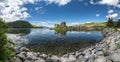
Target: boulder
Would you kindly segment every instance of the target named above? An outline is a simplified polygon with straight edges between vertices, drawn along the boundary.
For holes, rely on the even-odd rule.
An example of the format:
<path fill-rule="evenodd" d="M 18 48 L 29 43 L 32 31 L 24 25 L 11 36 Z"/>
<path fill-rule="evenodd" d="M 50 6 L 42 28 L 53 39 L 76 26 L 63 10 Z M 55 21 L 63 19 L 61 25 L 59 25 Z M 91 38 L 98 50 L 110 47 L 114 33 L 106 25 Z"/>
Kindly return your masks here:
<path fill-rule="evenodd" d="M 87 60 L 83 57 L 85 56 L 80 55 L 82 56 L 78 56 L 80 57 L 75 61 L 78 62 L 85 62 Z"/>
<path fill-rule="evenodd" d="M 96 54 L 100 56 L 104 55 L 104 52 L 102 51 L 97 51 Z"/>
<path fill-rule="evenodd" d="M 44 62 L 46 61 L 40 58 L 34 62 Z"/>
<path fill-rule="evenodd" d="M 22 53 L 17 54 L 18 57 L 22 59 L 26 59 L 25 55 L 26 57 L 25 52 L 20 52 Z"/>
<path fill-rule="evenodd" d="M 114 53 L 110 54 L 110 59 L 115 62 L 120 62 L 120 53 Z"/>
<path fill-rule="evenodd" d="M 26 56 L 27 60 L 37 60 L 39 58 L 32 52 L 27 52 L 27 58 Z"/>
<path fill-rule="evenodd" d="M 106 62 L 107 58 L 103 56 L 99 56 L 99 57 L 95 59 L 95 62 Z"/>
<path fill-rule="evenodd" d="M 110 47 L 111 52 L 112 51 L 114 51 L 118 48 L 116 44 L 112 45 Z"/>

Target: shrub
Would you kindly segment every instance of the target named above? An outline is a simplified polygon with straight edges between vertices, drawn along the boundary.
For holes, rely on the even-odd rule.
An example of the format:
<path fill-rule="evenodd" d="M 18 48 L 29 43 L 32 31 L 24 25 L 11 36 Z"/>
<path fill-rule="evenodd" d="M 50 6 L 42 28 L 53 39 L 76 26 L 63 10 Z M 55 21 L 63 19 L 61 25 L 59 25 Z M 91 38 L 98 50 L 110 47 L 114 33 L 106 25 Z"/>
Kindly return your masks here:
<path fill-rule="evenodd" d="M 120 49 L 120 42 L 117 44 Z"/>

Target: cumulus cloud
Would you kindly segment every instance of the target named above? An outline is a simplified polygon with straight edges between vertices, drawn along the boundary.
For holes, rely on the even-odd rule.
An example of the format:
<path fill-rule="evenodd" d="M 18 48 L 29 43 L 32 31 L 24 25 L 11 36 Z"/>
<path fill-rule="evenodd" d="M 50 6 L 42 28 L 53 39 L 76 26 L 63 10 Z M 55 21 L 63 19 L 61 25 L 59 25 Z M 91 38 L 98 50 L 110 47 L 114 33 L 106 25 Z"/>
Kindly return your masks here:
<path fill-rule="evenodd" d="M 120 0 L 102 0 L 95 2 L 94 1 L 96 0 L 90 0 L 90 3 L 93 4 L 98 4 L 111 6 L 119 7 L 120 9 Z"/>
<path fill-rule="evenodd" d="M 118 17 L 118 13 L 113 13 L 115 14 L 110 14 L 105 17 L 109 18 L 114 18 Z"/>
<path fill-rule="evenodd" d="M 101 5 L 107 5 L 108 7 L 111 6 L 115 7 L 120 8 L 120 0 L 90 0 L 90 3 L 93 4 L 98 5 L 96 4 Z M 118 17 L 118 10 L 114 11 L 116 10 L 110 9 L 110 11 L 109 9 L 107 13 L 109 14 L 105 17 L 109 18 L 110 17 L 114 18 Z M 98 15 L 96 14 L 96 16 L 100 16 Z M 115 12 L 116 12 L 116 13 L 115 14 Z"/>
<path fill-rule="evenodd" d="M 53 3 L 60 5 L 58 6 L 63 6 L 69 3 L 70 2 L 72 1 L 70 0 L 0 0 L 0 17 L 2 18 L 7 22 L 15 21 L 21 19 L 25 19 L 31 16 L 27 11 L 29 10 L 25 7 L 23 6 L 26 4 L 35 4 L 37 2 L 43 1 L 50 4 Z M 43 7 L 37 7 L 36 6 L 35 11 L 37 11 L 37 13 L 41 13 L 39 12 L 38 11 Z M 42 13 L 44 13 L 43 11 Z"/>
<path fill-rule="evenodd" d="M 114 12 L 114 10 L 108 10 L 108 14 L 110 14 Z"/>
<path fill-rule="evenodd" d="M 98 3 L 103 4 L 116 6 L 119 4 L 119 0 L 102 0 Z"/>
<path fill-rule="evenodd" d="M 29 3 L 33 4 L 38 1 L 40 0 L 0 0 L 0 17 L 2 18 L 7 22 L 15 21 L 21 19 L 25 19 L 29 17 L 30 17 L 30 15 L 27 11 L 28 9 L 22 6 Z"/>
<path fill-rule="evenodd" d="M 70 2 L 72 1 L 70 0 L 43 0 L 45 1 L 49 4 L 54 3 L 60 5 L 58 6 L 63 6 L 69 3 Z"/>

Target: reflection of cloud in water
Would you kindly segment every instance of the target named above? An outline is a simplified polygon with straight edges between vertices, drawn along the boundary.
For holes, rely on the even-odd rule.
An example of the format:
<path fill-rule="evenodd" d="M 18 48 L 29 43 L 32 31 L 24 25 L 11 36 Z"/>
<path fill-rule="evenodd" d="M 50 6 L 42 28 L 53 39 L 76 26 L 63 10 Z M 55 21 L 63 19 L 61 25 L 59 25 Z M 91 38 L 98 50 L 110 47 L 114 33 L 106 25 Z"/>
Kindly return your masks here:
<path fill-rule="evenodd" d="M 37 29 L 38 28 L 34 29 L 31 29 L 31 33 L 29 34 L 39 34 L 37 33 L 42 34 L 46 34 L 50 32 L 50 30 L 48 29 L 39 29 L 41 28 Z"/>
<path fill-rule="evenodd" d="M 86 34 L 92 34 L 92 32 L 88 32 L 80 31 L 68 31 L 68 33 L 75 34 L 83 33 Z"/>
<path fill-rule="evenodd" d="M 78 50 L 81 48 L 87 47 L 95 43 L 100 42 L 98 41 L 102 39 L 102 34 L 99 32 L 93 32 L 77 31 L 67 31 L 69 32 L 63 31 L 59 31 L 57 32 L 53 30 L 45 29 L 35 28 L 30 30 L 32 31 L 27 35 L 21 36 L 14 34 L 7 34 L 8 38 L 14 41 L 14 43 L 18 44 L 16 45 L 17 47 L 21 46 L 25 46 L 29 48 L 34 51 L 38 52 L 42 52 L 48 54 L 46 53 L 50 54 L 49 53 L 57 54 L 61 53 L 59 54 L 63 54 L 67 52 L 70 52 Z M 60 35 L 64 35 L 64 37 L 62 36 Z"/>
<path fill-rule="evenodd" d="M 87 35 L 92 34 L 97 34 L 99 32 L 95 31 L 88 31 L 90 32 L 84 31 L 68 31 L 68 33 L 73 34 L 89 34 Z"/>
<path fill-rule="evenodd" d="M 29 39 L 27 39 L 27 38 L 23 36 L 23 37 L 18 35 L 12 34 L 6 34 L 8 39 L 15 43 L 16 45 L 20 45 L 27 44 L 29 43 Z"/>
<path fill-rule="evenodd" d="M 31 29 L 29 28 L 9 28 L 7 33 L 15 34 L 19 34 L 20 36 L 24 36 L 29 34 L 31 31 Z"/>

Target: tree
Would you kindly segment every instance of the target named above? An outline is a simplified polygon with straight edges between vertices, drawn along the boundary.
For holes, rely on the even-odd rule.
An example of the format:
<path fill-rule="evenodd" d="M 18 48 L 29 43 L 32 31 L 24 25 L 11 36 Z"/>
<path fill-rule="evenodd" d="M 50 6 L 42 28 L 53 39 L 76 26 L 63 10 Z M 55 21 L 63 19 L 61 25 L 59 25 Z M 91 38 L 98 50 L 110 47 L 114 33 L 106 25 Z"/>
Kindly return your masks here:
<path fill-rule="evenodd" d="M 120 19 L 119 19 L 116 24 L 117 25 L 115 26 L 120 28 Z"/>
<path fill-rule="evenodd" d="M 61 26 L 62 28 L 66 28 L 67 26 L 66 27 L 66 22 L 61 22 Z"/>
<path fill-rule="evenodd" d="M 7 28 L 7 24 L 3 21 L 4 20 L 0 18 L 0 28 Z"/>
<path fill-rule="evenodd" d="M 114 27 L 114 23 L 112 18 L 109 18 L 107 23 L 107 27 L 111 28 Z"/>
<path fill-rule="evenodd" d="M 9 61 L 13 58 L 14 54 L 13 49 L 11 47 L 8 42 L 7 37 L 5 34 L 7 31 L 7 24 L 3 21 L 4 20 L 0 18 L 0 62 L 7 62 L 8 57 L 9 58 L 8 62 L 12 62 L 14 61 Z"/>

